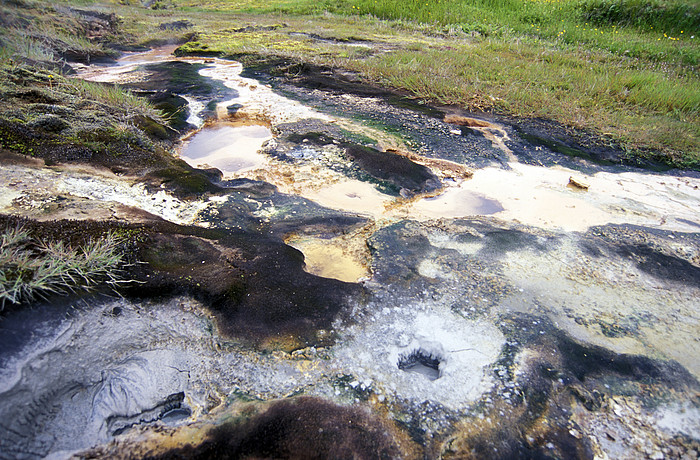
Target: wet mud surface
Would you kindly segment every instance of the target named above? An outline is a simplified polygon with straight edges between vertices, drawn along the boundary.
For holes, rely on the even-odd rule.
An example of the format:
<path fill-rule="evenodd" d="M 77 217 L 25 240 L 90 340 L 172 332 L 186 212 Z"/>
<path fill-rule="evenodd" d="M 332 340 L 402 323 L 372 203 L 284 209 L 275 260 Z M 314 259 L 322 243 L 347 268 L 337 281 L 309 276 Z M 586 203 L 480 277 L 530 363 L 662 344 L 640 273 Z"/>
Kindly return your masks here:
<path fill-rule="evenodd" d="M 194 227 L 180 227 L 154 217 L 149 225 L 122 225 L 91 221 L 53 221 L 45 224 L 3 216 L 0 220 L 3 228 L 21 226 L 31 230 L 38 240 L 64 240 L 76 246 L 111 232 L 124 236 L 121 244 L 125 255 L 121 276 L 126 280 L 122 293 L 137 298 L 165 298 L 188 295 L 210 306 L 219 331 L 223 336 L 242 339 L 258 345 L 271 341 L 279 342 L 277 346 L 291 349 L 318 345 L 331 340 L 317 337 L 318 329 L 328 329 L 343 309 L 347 310 L 350 299 L 362 296 L 364 290 L 360 286 L 311 275 L 303 270 L 303 254 L 275 238 L 240 232 L 231 233 Z"/>
<path fill-rule="evenodd" d="M 191 57 L 173 58 L 159 52 L 132 55 L 116 66 L 84 69 L 84 78 L 122 81 L 154 94 L 145 82 L 156 75 L 164 93 L 187 102 L 186 122 L 201 128 L 178 143 L 184 166 L 171 174 L 177 182 L 183 169 L 202 176 L 206 192 L 186 196 L 166 184 L 156 191 L 138 179 L 13 156 L 0 169 L 4 182 L 0 196 L 1 224 L 15 225 L 20 216 L 33 232 L 67 239 L 120 231 L 129 256 L 121 298 L 107 292 L 48 301 L 5 312 L 0 322 L 0 370 L 1 458 L 447 458 L 696 458 L 700 451 L 699 312 L 700 285 L 699 180 L 695 172 L 656 173 L 619 165 L 613 148 L 607 153 L 579 139 L 557 137 L 559 143 L 586 155 L 564 154 L 560 144 L 536 141 L 520 126 L 482 115 L 426 107 L 325 75 L 326 83 L 254 74 L 229 61 Z M 209 161 L 242 160 L 231 167 Z"/>

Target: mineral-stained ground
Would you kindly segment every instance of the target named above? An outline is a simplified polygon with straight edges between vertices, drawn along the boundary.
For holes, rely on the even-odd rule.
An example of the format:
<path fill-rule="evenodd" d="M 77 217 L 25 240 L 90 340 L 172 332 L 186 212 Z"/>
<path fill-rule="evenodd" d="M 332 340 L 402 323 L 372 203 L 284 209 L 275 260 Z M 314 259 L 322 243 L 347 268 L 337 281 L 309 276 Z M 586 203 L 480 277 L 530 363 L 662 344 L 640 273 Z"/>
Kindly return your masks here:
<path fill-rule="evenodd" d="M 172 56 L 173 47 L 128 55 L 115 63 L 79 67 L 79 78 L 124 83 L 158 101 L 181 107 L 170 128 L 142 119 L 143 127 L 161 135 L 158 142 L 106 132 L 82 143 L 100 116 L 119 117 L 107 108 L 85 107 L 20 73 L 6 76 L 17 86 L 2 102 L 47 112 L 39 121 L 0 119 L 2 146 L 0 172 L 0 227 L 22 227 L 38 240 L 61 240 L 76 246 L 108 234 L 118 236 L 124 257 L 118 287 L 6 306 L 0 321 L 0 458 L 34 458 L 698 458 L 700 442 L 700 177 L 691 171 L 657 173 L 618 164 L 619 152 L 591 148 L 590 155 L 564 155 L 562 145 L 586 154 L 586 147 L 546 133 L 548 127 L 458 111 L 452 107 L 428 107 L 333 75 L 297 74 L 294 78 L 272 77 L 270 66 L 245 71 L 240 64 L 222 59 Z M 81 126 L 60 123 L 63 114 L 82 110 Z M 166 151 L 173 141 L 181 159 Z"/>

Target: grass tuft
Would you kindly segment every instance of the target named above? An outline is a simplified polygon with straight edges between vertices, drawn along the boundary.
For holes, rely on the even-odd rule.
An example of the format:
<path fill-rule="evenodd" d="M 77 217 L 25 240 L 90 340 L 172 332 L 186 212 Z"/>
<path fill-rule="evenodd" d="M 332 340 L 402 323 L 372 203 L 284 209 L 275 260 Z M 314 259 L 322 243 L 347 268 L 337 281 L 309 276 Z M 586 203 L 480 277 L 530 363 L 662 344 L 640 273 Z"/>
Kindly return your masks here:
<path fill-rule="evenodd" d="M 134 115 L 143 115 L 148 116 L 158 121 L 163 121 L 162 113 L 154 107 L 147 99 L 137 96 L 130 91 L 118 85 L 84 80 L 79 78 L 67 78 L 63 80 L 68 87 L 75 93 L 86 99 L 98 102 L 113 107 L 117 107 L 125 111 L 127 116 Z"/>
<path fill-rule="evenodd" d="M 4 309 L 6 304 L 16 304 L 53 294 L 64 294 L 81 290 L 91 290 L 100 285 L 116 286 L 119 282 L 119 268 L 124 257 L 119 248 L 119 239 L 113 234 L 108 234 L 102 239 L 89 241 L 80 247 L 73 248 L 60 241 L 40 241 L 33 238 L 29 232 L 21 227 L 7 227 L 0 236 L 1 245 L 0 252 L 0 310 Z"/>
<path fill-rule="evenodd" d="M 4 36 L 0 36 L 0 47 L 7 56 L 7 59 L 20 57 L 31 61 L 40 62 L 47 62 L 53 60 L 55 56 L 53 51 L 44 43 L 33 38 L 28 37 L 14 29 L 5 32 Z"/>

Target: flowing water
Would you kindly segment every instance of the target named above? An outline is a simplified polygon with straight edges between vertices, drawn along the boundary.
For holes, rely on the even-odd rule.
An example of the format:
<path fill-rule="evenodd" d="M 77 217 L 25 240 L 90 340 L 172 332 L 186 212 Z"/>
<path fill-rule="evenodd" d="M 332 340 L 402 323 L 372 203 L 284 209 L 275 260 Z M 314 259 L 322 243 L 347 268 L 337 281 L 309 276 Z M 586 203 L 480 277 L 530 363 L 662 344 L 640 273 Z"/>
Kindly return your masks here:
<path fill-rule="evenodd" d="M 608 409 L 586 411 L 579 405 L 559 417 L 586 434 L 590 450 L 600 457 L 651 455 L 673 439 L 697 439 L 700 428 L 697 390 L 700 325 L 700 179 L 694 174 L 657 174 L 629 168 L 596 166 L 572 160 L 565 166 L 544 167 L 519 162 L 515 142 L 534 153 L 544 149 L 519 140 L 509 127 L 488 120 L 467 128 L 377 99 L 270 84 L 241 76 L 242 65 L 221 59 L 173 58 L 171 47 L 126 56 L 113 66 L 94 66 L 81 70 L 82 79 L 130 83 L 147 77 L 146 64 L 174 61 L 200 65 L 199 75 L 221 83 L 227 90 L 215 97 L 182 93 L 189 104 L 188 121 L 197 128 L 180 142 L 178 155 L 194 167 L 220 169 L 225 184 L 271 184 L 275 191 L 264 196 L 237 192 L 185 203 L 163 192 L 152 195 L 139 185 L 117 177 L 73 169 L 49 170 L 23 166 L 1 168 L 0 210 L 39 218 L 107 216 L 122 206 L 145 210 L 172 222 L 228 229 L 243 228 L 246 222 L 222 218 L 245 204 L 256 221 L 279 229 L 285 242 L 303 253 L 308 273 L 364 285 L 369 300 L 356 300 L 346 318 L 333 324 L 334 345 L 267 353 L 220 336 L 208 308 L 185 296 L 163 302 L 99 301 L 95 304 L 45 305 L 9 316 L 0 323 L 0 423 L 5 433 L 0 442 L 0 458 L 61 458 L 95 445 L 123 440 L 152 426 L 180 427 L 192 443 L 200 436 L 185 430 L 195 421 L 206 423 L 212 409 L 224 407 L 239 396 L 266 401 L 304 393 L 346 404 L 364 404 L 410 428 L 417 443 L 433 448 L 449 437 L 456 443 L 471 431 L 458 427 L 515 423 L 536 438 L 538 428 L 513 418 L 535 393 L 552 395 L 576 378 L 582 402 L 592 390 L 607 392 Z M 637 391 L 636 369 L 659 369 L 667 365 L 678 371 L 672 376 L 654 376 L 643 382 L 665 396 L 646 400 Z M 317 220 L 354 217 L 356 223 L 330 231 Z M 56 192 L 64 196 L 63 211 L 54 207 Z M 369 150 L 363 158 L 353 150 L 355 144 Z M 587 189 L 570 185 L 570 178 L 588 185 Z M 380 115 L 372 120 L 368 107 Z"/>

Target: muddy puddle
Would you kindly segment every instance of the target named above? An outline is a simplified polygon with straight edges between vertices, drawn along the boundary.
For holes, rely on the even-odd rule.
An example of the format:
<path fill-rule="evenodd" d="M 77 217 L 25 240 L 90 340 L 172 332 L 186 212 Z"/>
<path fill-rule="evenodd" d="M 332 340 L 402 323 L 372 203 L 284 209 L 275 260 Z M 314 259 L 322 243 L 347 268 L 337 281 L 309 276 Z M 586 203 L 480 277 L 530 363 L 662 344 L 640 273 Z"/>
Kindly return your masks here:
<path fill-rule="evenodd" d="M 306 271 L 315 275 L 328 278 L 332 278 L 347 282 L 357 282 L 363 279 L 368 279 L 371 274 L 366 260 L 362 261 L 362 254 L 353 254 L 348 251 L 347 244 L 342 241 L 338 242 L 319 239 L 312 239 L 298 238 L 296 239 L 288 239 L 286 243 L 299 250 L 304 254 L 306 267 Z"/>
<path fill-rule="evenodd" d="M 695 358 L 700 352 L 700 179 L 693 173 L 661 174 L 564 158 L 559 166 L 537 166 L 518 158 L 519 154 L 557 156 L 542 145 L 531 145 L 506 124 L 468 117 L 446 117 L 391 100 L 295 86 L 281 80 L 245 78 L 241 64 L 220 59 L 174 58 L 166 48 L 126 56 L 116 65 L 81 69 L 82 78 L 138 85 L 156 71 L 147 65 L 174 62 L 176 71 L 202 77 L 196 89 L 170 88 L 188 101 L 188 121 L 197 127 L 178 146 L 179 157 L 196 167 L 221 170 L 223 193 L 187 202 L 118 177 L 56 167 L 2 166 L 1 211 L 35 218 L 120 219 L 142 210 L 171 222 L 213 228 L 218 234 L 245 235 L 269 246 L 274 241 L 305 277 L 355 289 L 331 323 L 301 338 L 277 330 L 253 347 L 240 336 L 224 334 L 221 308 L 183 296 L 151 301 L 93 298 L 68 305 L 39 304 L 33 311 L 9 315 L 0 322 L 0 424 L 7 434 L 0 442 L 0 458 L 116 457 L 131 452 L 143 457 L 162 458 L 217 451 L 223 444 L 254 456 L 282 455 L 284 447 L 263 454 L 243 447 L 288 441 L 286 432 L 264 428 L 294 425 L 295 446 L 350 445 L 380 441 L 390 458 L 693 458 L 700 450 L 700 368 Z M 265 262 L 274 277 L 260 294 L 252 284 L 247 295 L 267 295 L 273 304 L 291 273 L 278 261 Z M 357 421 L 355 435 L 325 422 L 339 414 Z M 326 296 L 321 296 L 317 310 L 297 320 L 307 324 L 328 312 Z M 236 269 L 237 250 L 228 248 L 224 260 Z M 243 317 L 257 332 L 262 316 Z"/>
<path fill-rule="evenodd" d="M 257 125 L 239 125 L 222 123 L 204 128 L 187 140 L 180 151 L 180 157 L 194 167 L 203 169 L 212 168 L 219 169 L 223 174 L 224 178 L 238 177 L 247 170 L 256 169 L 265 167 L 268 158 L 258 152 L 263 144 L 273 136 L 267 126 Z"/>

